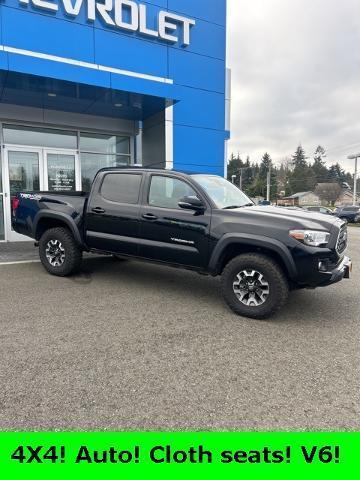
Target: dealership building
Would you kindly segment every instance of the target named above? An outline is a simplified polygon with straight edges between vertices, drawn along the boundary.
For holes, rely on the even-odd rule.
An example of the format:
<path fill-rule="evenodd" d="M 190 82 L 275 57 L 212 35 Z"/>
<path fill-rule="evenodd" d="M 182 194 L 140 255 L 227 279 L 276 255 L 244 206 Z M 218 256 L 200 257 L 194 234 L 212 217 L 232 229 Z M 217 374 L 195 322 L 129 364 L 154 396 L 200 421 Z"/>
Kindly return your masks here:
<path fill-rule="evenodd" d="M 1 148 L 0 189 L 0 241 L 15 241 L 25 239 L 11 230 L 11 197 L 20 191 L 88 191 L 96 171 L 103 167 L 133 165 L 211 173 L 222 175 L 226 174 L 226 143 L 229 137 L 229 76 L 226 67 L 226 0 L 0 0 L 0 126 Z"/>

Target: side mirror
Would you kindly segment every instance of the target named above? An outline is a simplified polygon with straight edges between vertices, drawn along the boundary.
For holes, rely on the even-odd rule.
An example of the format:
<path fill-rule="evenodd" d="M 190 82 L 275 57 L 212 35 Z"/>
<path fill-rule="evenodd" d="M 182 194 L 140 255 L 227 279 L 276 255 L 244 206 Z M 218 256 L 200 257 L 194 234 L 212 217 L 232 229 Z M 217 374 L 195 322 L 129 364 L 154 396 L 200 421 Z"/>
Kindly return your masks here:
<path fill-rule="evenodd" d="M 201 200 L 198 197 L 194 196 L 186 196 L 182 198 L 181 198 L 178 203 L 179 207 L 186 210 L 192 210 L 197 212 L 201 212 L 205 210 L 205 206 Z"/>

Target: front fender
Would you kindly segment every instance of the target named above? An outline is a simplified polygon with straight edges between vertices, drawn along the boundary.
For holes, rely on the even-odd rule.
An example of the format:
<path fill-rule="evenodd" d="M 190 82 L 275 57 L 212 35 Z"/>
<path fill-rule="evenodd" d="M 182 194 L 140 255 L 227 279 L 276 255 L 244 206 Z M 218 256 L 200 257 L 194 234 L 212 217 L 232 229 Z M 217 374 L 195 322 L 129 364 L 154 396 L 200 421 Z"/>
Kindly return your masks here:
<path fill-rule="evenodd" d="M 279 255 L 282 259 L 285 265 L 288 274 L 291 279 L 297 278 L 297 269 L 294 261 L 289 251 L 285 245 L 279 241 L 268 237 L 258 235 L 246 234 L 225 234 L 218 242 L 211 256 L 209 266 L 210 272 L 216 275 L 220 273 L 220 262 L 222 254 L 228 246 L 237 244 L 244 245 L 248 245 L 252 247 L 263 248 L 271 251 Z"/>

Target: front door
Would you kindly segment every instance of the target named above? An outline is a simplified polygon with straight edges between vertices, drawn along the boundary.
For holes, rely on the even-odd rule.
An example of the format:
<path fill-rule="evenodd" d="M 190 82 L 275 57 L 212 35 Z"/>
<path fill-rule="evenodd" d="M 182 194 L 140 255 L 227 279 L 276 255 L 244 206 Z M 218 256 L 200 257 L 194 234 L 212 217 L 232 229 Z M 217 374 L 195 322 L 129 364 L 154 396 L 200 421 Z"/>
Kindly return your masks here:
<path fill-rule="evenodd" d="M 43 169 L 43 158 L 41 149 L 28 149 L 17 147 L 5 147 L 4 150 L 4 195 L 6 238 L 9 241 L 24 241 L 29 239 L 13 231 L 11 224 L 11 205 L 12 199 L 18 192 L 25 191 L 33 191 L 37 192 L 43 189 L 44 184 Z"/>
<path fill-rule="evenodd" d="M 208 260 L 209 237 L 211 217 L 211 211 L 209 205 L 202 213 L 181 209 L 178 204 L 180 199 L 186 196 L 194 196 L 201 197 L 188 182 L 181 178 L 176 178 L 170 175 L 151 174 L 148 181 L 147 194 L 141 212 L 140 248 L 139 253 L 141 257 L 164 262 L 200 268 L 204 268 Z"/>
<path fill-rule="evenodd" d="M 12 200 L 17 193 L 23 191 L 32 191 L 36 192 L 45 191 L 66 191 L 71 192 L 81 190 L 81 180 L 78 154 L 74 151 L 34 148 L 5 146 L 4 151 L 4 176 L 3 178 L 4 188 L 0 201 L 0 209 L 2 200 L 4 204 L 5 219 L 4 226 L 6 241 L 29 241 L 30 239 L 13 231 L 11 224 L 11 204 Z M 0 215 L 0 241 L 1 239 L 1 213 Z"/>

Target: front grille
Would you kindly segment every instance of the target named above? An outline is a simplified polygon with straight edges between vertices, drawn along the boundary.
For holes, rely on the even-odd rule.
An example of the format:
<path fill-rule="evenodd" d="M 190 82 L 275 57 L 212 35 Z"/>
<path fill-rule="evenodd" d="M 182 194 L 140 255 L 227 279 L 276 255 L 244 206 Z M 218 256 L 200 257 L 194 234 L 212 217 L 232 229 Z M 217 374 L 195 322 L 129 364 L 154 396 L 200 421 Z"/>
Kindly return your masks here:
<path fill-rule="evenodd" d="M 338 238 L 336 246 L 336 251 L 337 249 L 338 254 L 341 254 L 346 250 L 348 241 L 348 237 L 347 226 L 345 225 L 343 225 L 340 229 Z"/>

